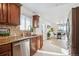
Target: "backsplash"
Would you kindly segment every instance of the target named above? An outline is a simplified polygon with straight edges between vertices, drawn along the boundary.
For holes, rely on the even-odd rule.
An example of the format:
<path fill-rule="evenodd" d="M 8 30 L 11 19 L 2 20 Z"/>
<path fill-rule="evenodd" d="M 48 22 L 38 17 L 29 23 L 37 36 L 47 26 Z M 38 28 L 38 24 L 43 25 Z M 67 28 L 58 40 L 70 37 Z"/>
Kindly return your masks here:
<path fill-rule="evenodd" d="M 9 28 L 10 30 L 10 36 L 16 36 L 14 35 L 19 36 L 28 36 L 32 34 L 28 31 L 20 31 L 20 26 L 14 26 L 4 25 L 0 25 L 0 28 Z"/>
<path fill-rule="evenodd" d="M 13 26 L 5 25 L 0 25 L 0 28 L 9 28 L 10 30 L 10 36 L 18 35 L 22 34 L 21 33 L 19 29 L 21 27 L 17 26 Z"/>

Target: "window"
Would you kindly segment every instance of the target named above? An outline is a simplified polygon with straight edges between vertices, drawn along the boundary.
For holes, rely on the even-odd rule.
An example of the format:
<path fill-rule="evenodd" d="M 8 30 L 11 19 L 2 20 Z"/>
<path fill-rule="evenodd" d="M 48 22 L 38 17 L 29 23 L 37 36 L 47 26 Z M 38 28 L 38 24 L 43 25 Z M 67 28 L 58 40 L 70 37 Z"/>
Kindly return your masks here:
<path fill-rule="evenodd" d="M 24 30 L 29 31 L 30 29 L 32 24 L 31 23 L 31 18 L 24 16 L 26 15 L 21 15 L 20 22 L 20 30 Z"/>
<path fill-rule="evenodd" d="M 64 32 L 66 32 L 66 25 L 64 24 L 59 24 L 59 28 L 58 29 Z"/>

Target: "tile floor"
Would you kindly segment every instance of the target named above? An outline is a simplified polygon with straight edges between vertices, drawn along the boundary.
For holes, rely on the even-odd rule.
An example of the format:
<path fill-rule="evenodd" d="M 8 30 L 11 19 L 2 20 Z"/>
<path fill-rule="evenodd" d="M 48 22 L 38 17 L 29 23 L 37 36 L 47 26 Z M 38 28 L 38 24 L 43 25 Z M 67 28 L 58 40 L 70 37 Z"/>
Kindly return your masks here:
<path fill-rule="evenodd" d="M 65 55 L 66 57 L 67 53 L 67 50 L 63 48 L 61 47 L 63 46 L 58 46 L 60 45 L 55 43 L 57 42 L 58 43 L 56 40 L 44 40 L 42 49 L 37 51 L 37 54 L 36 52 L 34 56 L 64 56 Z M 61 43 L 60 39 L 59 41 L 58 39 L 59 43 L 60 43 Z"/>

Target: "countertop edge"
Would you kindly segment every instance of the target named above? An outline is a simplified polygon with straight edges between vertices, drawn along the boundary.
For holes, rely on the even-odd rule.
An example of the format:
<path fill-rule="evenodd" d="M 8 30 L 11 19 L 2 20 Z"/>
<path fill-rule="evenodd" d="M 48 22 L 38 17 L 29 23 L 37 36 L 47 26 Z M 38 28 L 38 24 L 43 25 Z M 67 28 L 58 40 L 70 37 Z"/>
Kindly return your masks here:
<path fill-rule="evenodd" d="M 15 42 L 23 41 L 23 40 L 31 39 L 35 37 L 37 37 L 42 35 L 36 35 L 36 36 L 21 37 L 21 38 L 16 38 L 16 37 L 14 39 L 13 38 L 11 39 L 11 38 L 10 39 L 4 39 L 8 41 L 3 41 L 3 42 L 0 42 L 0 45 L 10 44 L 9 43 L 15 43 Z M 2 39 L 1 40 L 2 40 Z M 13 40 L 12 40 L 13 39 Z"/>

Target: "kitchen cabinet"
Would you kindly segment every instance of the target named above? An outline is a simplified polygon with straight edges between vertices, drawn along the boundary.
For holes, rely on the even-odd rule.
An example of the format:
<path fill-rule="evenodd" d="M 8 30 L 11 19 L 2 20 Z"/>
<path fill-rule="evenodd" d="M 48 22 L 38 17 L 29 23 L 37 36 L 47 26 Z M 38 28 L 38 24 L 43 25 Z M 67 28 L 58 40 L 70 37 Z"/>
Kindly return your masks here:
<path fill-rule="evenodd" d="M 40 45 L 41 41 L 40 40 L 40 36 L 37 37 L 37 43 L 36 41 L 37 45 L 37 49 L 40 49 Z"/>
<path fill-rule="evenodd" d="M 0 24 L 13 25 L 19 25 L 20 23 L 20 7 L 21 5 L 17 3 L 0 3 Z"/>
<path fill-rule="evenodd" d="M 37 51 L 38 50 L 42 48 L 43 44 L 43 40 L 42 36 L 36 36 L 38 37 L 33 37 L 30 41 L 30 54 L 31 56 L 35 54 Z"/>
<path fill-rule="evenodd" d="M 0 45 L 0 56 L 11 56 L 12 54 L 12 45 L 10 44 L 6 44 L 4 45 Z"/>
<path fill-rule="evenodd" d="M 20 41 L 16 41 L 11 43 L 11 42 L 7 44 L 1 45 L 0 46 L 0 56 L 30 56 L 28 55 L 33 56 L 37 51 L 37 50 L 41 49 L 43 45 L 43 40 L 42 35 L 40 36 L 36 36 L 28 38 L 30 39 L 24 38 L 24 39 Z M 2 42 L 4 42 L 3 40 Z"/>
<path fill-rule="evenodd" d="M 12 4 L 8 4 L 8 23 L 11 25 L 20 25 L 20 5 L 18 4 L 10 3 Z"/>
<path fill-rule="evenodd" d="M 33 15 L 33 26 L 34 28 L 38 28 L 39 26 L 39 16 L 37 15 Z"/>
<path fill-rule="evenodd" d="M 37 39 L 37 49 L 41 49 L 43 45 L 43 37 L 42 36 L 38 36 Z"/>
<path fill-rule="evenodd" d="M 8 15 L 7 16 L 8 12 L 7 13 L 8 9 L 8 7 L 7 9 L 8 5 L 7 3 L 0 3 L 0 23 L 2 24 L 6 24 L 8 19 L 7 17 Z"/>
<path fill-rule="evenodd" d="M 36 53 L 37 49 L 37 45 L 36 40 L 37 40 L 35 36 L 34 39 L 33 37 L 30 41 L 30 56 L 34 55 Z"/>
<path fill-rule="evenodd" d="M 40 50 L 42 48 L 43 44 L 43 36 L 40 36 Z"/>
<path fill-rule="evenodd" d="M 1 52 L 0 56 L 11 56 L 11 51 L 6 51 L 2 53 Z"/>
<path fill-rule="evenodd" d="M 71 45 L 72 43 L 71 48 L 71 54 L 75 56 L 75 55 L 78 56 L 79 56 L 79 7 L 75 7 L 77 8 L 73 8 L 72 11 L 72 41 Z"/>

